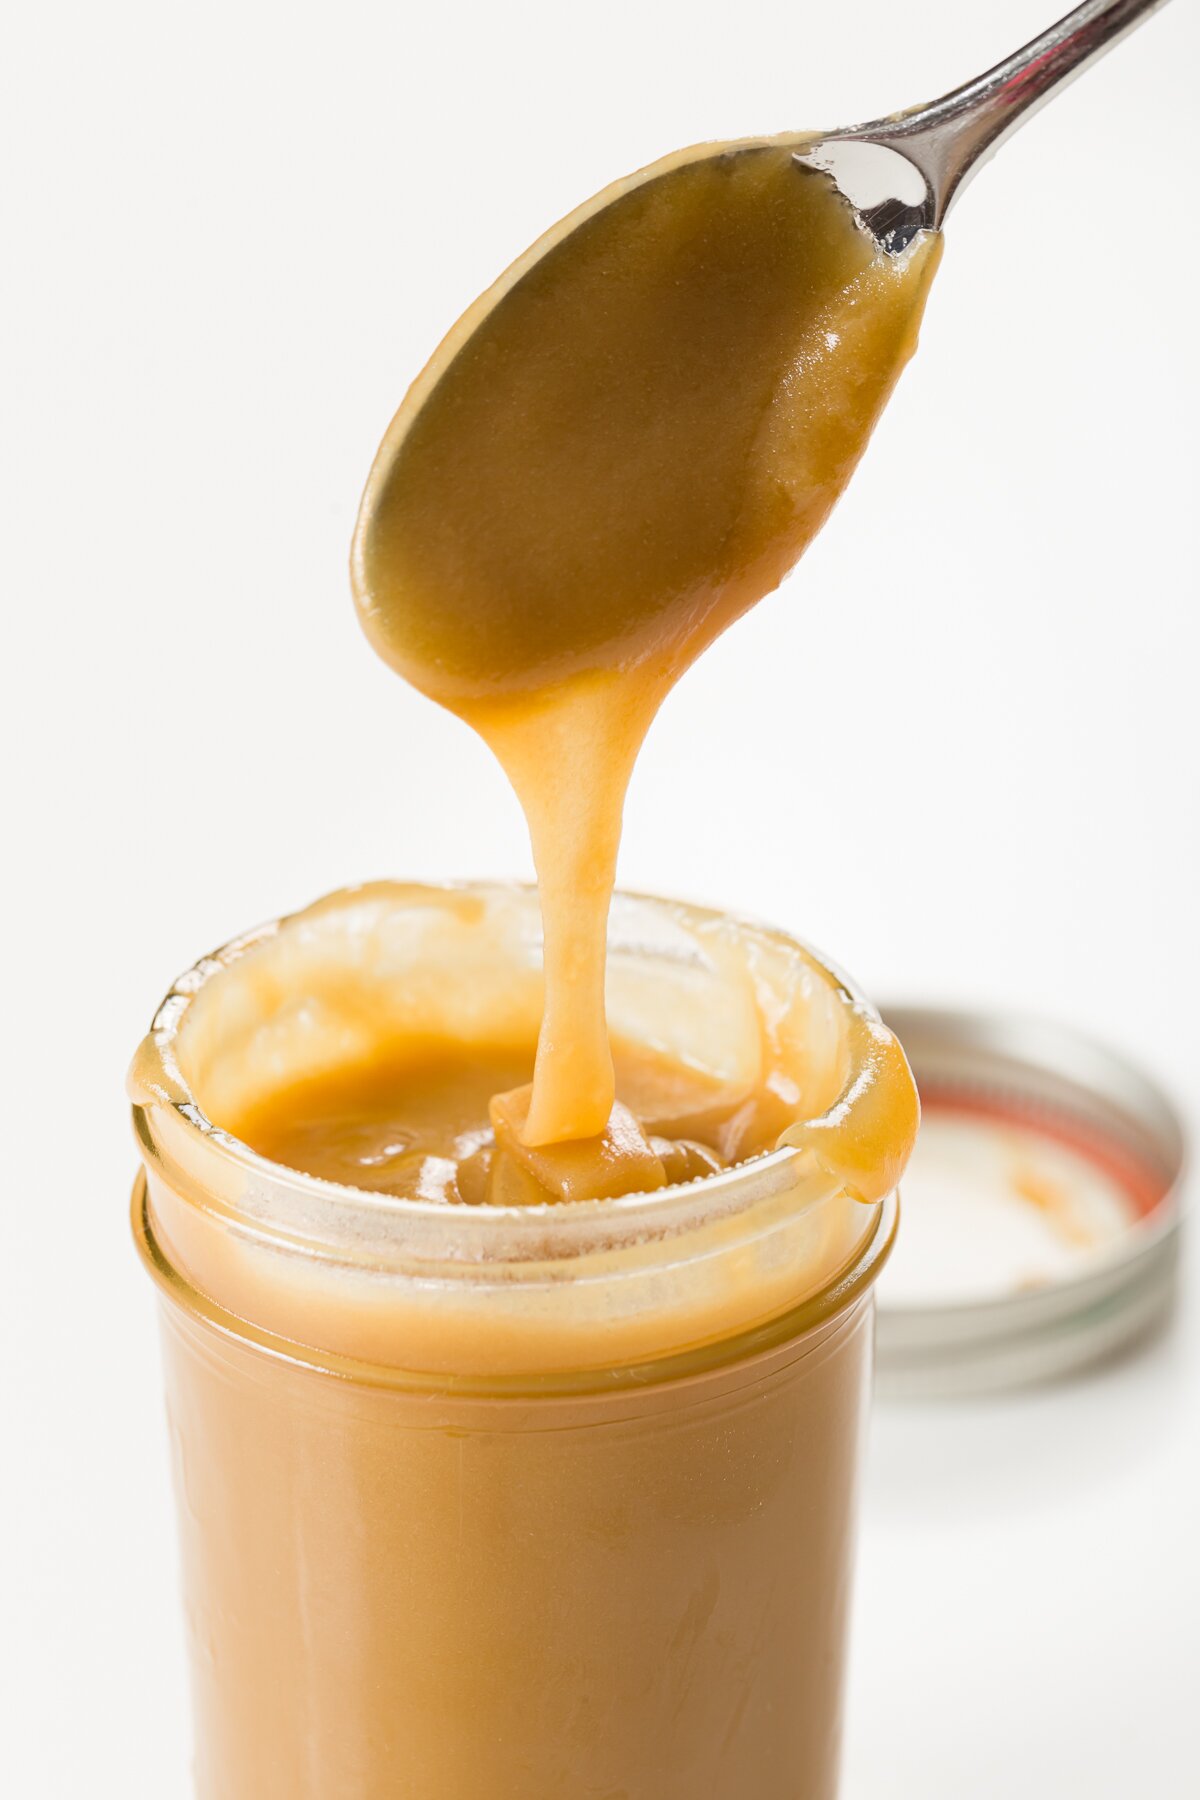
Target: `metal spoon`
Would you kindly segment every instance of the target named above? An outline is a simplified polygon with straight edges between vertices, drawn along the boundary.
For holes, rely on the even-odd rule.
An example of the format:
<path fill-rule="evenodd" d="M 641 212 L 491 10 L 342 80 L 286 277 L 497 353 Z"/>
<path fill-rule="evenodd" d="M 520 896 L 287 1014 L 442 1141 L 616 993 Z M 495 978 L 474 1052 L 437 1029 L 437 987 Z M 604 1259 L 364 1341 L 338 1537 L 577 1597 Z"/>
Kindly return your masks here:
<path fill-rule="evenodd" d="M 1035 110 L 1161 5 L 1166 0 L 1086 0 L 1048 30 L 984 74 L 935 101 L 872 122 L 829 132 L 797 154 L 797 160 L 830 174 L 882 250 L 895 256 L 904 250 L 918 232 L 940 226 L 954 197 L 981 165 Z"/>

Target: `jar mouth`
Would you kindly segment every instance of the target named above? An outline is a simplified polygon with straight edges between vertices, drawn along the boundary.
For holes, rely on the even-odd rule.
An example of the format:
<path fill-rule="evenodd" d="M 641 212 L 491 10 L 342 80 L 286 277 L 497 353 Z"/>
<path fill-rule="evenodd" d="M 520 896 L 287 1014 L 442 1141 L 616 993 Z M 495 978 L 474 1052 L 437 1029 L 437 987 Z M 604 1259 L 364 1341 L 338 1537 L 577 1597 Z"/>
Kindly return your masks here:
<path fill-rule="evenodd" d="M 439 884 L 371 884 L 338 892 L 300 913 L 281 917 L 233 939 L 180 975 L 160 1004 L 131 1068 L 128 1082 L 138 1143 L 148 1167 L 209 1212 L 225 1212 L 278 1246 L 371 1266 L 386 1250 L 419 1264 L 551 1263 L 635 1245 L 652 1245 L 787 1198 L 791 1211 L 845 1194 L 863 1204 L 864 1221 L 895 1188 L 894 1178 L 862 1183 L 852 1160 L 838 1154 L 857 1115 L 896 1098 L 883 1090 L 909 1074 L 896 1041 L 855 986 L 835 966 L 789 935 L 751 920 L 680 902 L 624 892 L 614 897 L 614 916 L 632 908 L 634 930 L 648 918 L 660 919 L 677 932 L 737 936 L 794 961 L 814 996 L 844 1027 L 843 1067 L 828 1104 L 787 1132 L 789 1141 L 718 1172 L 650 1192 L 522 1206 L 448 1204 L 350 1186 L 273 1162 L 209 1117 L 181 1066 L 180 1043 L 197 1006 L 244 959 L 264 953 L 287 932 L 338 907 L 452 907 L 466 899 L 536 911 L 537 890 L 529 884 L 462 882 Z M 896 1050 L 882 1074 L 876 1065 L 881 1044 Z M 910 1145 L 901 1144 L 890 1162 L 903 1165 Z"/>

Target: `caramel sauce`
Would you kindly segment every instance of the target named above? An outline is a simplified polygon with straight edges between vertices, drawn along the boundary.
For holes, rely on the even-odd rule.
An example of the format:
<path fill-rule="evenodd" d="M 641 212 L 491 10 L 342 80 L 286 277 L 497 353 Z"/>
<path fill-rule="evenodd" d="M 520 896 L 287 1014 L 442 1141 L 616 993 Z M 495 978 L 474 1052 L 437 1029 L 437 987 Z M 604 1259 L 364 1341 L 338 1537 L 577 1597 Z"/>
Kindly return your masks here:
<path fill-rule="evenodd" d="M 747 1131 L 748 1083 L 724 1083 L 712 1075 L 634 1046 L 615 1046 L 619 1096 L 599 1138 L 531 1148 L 523 1141 L 534 1047 L 413 1037 L 385 1047 L 365 1060 L 273 1089 L 242 1111 L 226 1115 L 227 1128 L 272 1162 L 347 1186 L 428 1200 L 516 1205 L 610 1196 L 636 1189 L 645 1192 L 727 1167 L 726 1151 L 759 1149 L 763 1133 Z"/>
<path fill-rule="evenodd" d="M 892 1228 L 859 1204 L 890 1193 L 916 1134 L 917 1096 L 898 1043 L 832 973 L 779 933 L 663 902 L 618 902 L 606 994 L 606 928 L 626 782 L 661 698 L 707 642 L 783 577 L 838 497 L 912 345 L 939 242 L 918 242 L 903 263 L 880 258 L 826 180 L 795 162 L 791 140 L 686 152 L 605 193 L 533 249 L 456 327 L 402 405 L 373 470 L 354 546 L 355 589 L 371 641 L 410 680 L 471 723 L 500 758 L 526 810 L 540 883 L 545 980 L 528 893 L 378 886 L 339 893 L 204 960 L 167 997 L 130 1073 L 146 1172 L 135 1203 L 139 1244 L 165 1294 L 165 1345 L 197 1717 L 196 1788 L 208 1800 L 347 1795 L 499 1800 L 590 1794 L 641 1800 L 774 1800 L 835 1791 L 853 1482 L 870 1351 L 869 1283 Z M 692 1191 L 656 1192 L 780 1143 L 797 1150 Z M 396 1206 L 281 1176 L 280 1166 L 430 1206 Z M 584 1204 L 486 1216 L 474 1205 Z"/>
<path fill-rule="evenodd" d="M 590 1143 L 595 1179 L 606 1193 L 653 1178 L 645 1131 L 621 1111 L 605 1016 L 606 930 L 626 788 L 640 744 L 666 692 L 709 642 L 782 579 L 819 528 L 849 477 L 915 341 L 941 239 L 921 237 L 902 260 L 880 254 L 828 179 L 796 159 L 806 140 L 789 138 L 684 151 L 611 188 L 558 225 L 466 313 L 409 391 L 375 460 L 355 535 L 351 572 L 362 622 L 377 651 L 412 683 L 471 723 L 502 762 L 526 814 L 538 876 L 544 929 L 545 1000 L 530 1092 L 493 1107 L 491 1123 L 507 1154 L 496 1163 L 514 1193 L 517 1171 L 563 1194 L 575 1191 L 588 1155 L 574 1154 L 570 1179 L 527 1151 Z M 790 1124 L 787 1107 L 761 1103 L 739 1149 L 760 1148 Z"/>

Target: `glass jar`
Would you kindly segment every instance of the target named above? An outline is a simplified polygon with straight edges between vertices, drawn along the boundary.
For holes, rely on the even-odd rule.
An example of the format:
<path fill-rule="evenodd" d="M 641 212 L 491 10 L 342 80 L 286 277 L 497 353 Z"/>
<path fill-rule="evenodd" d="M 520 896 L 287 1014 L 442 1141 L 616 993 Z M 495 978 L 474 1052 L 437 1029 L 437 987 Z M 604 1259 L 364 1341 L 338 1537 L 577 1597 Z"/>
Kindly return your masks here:
<path fill-rule="evenodd" d="M 765 1021 L 786 1048 L 806 1115 L 777 1150 L 687 1185 L 613 1200 L 527 1208 L 447 1206 L 340 1187 L 269 1164 L 219 1127 L 223 1097 L 352 1055 L 360 1032 L 449 1006 L 468 1035 L 499 969 L 536 1016 L 539 949 L 535 895 L 514 888 L 379 887 L 339 895 L 204 959 L 168 995 L 130 1075 L 144 1165 L 133 1194 L 134 1237 L 160 1292 L 196 1721 L 198 1793 L 206 1800 L 552 1800 L 797 1800 L 835 1793 L 856 1464 L 870 1364 L 872 1288 L 895 1232 L 894 1177 L 916 1122 L 910 1076 L 895 1042 L 843 980 L 783 934 L 664 902 L 619 898 L 613 913 L 609 1003 L 614 1027 L 726 1072 L 753 1055 Z"/>

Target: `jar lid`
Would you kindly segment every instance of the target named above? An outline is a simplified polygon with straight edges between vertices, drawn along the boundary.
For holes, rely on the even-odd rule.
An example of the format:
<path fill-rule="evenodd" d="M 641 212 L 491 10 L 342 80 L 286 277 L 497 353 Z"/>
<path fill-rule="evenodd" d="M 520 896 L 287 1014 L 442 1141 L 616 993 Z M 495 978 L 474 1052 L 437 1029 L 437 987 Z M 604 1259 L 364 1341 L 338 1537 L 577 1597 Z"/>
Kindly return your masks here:
<path fill-rule="evenodd" d="M 901 1225 L 896 1249 L 878 1284 L 877 1363 L 878 1390 L 887 1397 L 932 1397 L 998 1391 L 1074 1371 L 1115 1351 L 1163 1319 L 1171 1307 L 1178 1257 L 1185 1133 L 1177 1111 L 1155 1082 L 1127 1061 L 1073 1030 L 1025 1017 L 899 1006 L 882 1010 L 909 1057 L 922 1099 L 922 1130 L 901 1188 Z"/>

